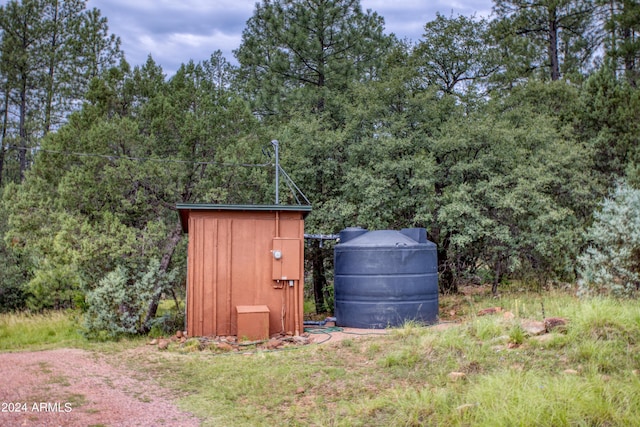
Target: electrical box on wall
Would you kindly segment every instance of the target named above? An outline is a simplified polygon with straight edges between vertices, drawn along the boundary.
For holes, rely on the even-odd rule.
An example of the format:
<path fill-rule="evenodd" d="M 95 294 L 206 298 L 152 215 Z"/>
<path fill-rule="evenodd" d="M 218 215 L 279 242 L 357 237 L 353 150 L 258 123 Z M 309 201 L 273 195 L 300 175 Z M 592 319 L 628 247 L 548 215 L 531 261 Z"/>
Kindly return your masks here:
<path fill-rule="evenodd" d="M 273 240 L 272 259 L 272 280 L 300 280 L 301 273 L 300 270 L 302 240 L 295 238 L 276 238 Z"/>

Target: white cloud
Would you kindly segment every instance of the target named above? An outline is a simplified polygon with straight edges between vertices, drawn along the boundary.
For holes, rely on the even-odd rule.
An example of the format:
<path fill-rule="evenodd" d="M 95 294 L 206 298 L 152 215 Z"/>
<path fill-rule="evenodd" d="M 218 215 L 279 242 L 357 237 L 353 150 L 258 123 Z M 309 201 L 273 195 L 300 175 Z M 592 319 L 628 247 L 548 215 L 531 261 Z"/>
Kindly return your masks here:
<path fill-rule="evenodd" d="M 88 0 L 88 7 L 101 9 L 102 15 L 108 18 L 110 32 L 120 37 L 128 61 L 133 65 L 143 65 L 149 53 L 169 76 L 183 63 L 193 60 L 197 62 L 208 59 L 214 51 L 221 50 L 228 61 L 235 62 L 232 52 L 241 43 L 241 34 L 248 19 L 252 16 L 257 0 Z M 398 38 L 418 41 L 422 34 L 425 23 L 435 18 L 437 11 L 448 17 L 451 13 L 464 15 L 489 16 L 493 0 L 437 0 L 433 1 L 417 0 L 361 0 L 362 10 L 374 10 L 385 19 L 386 32 L 395 33 Z M 0 4 L 6 4 L 8 0 L 0 0 Z"/>

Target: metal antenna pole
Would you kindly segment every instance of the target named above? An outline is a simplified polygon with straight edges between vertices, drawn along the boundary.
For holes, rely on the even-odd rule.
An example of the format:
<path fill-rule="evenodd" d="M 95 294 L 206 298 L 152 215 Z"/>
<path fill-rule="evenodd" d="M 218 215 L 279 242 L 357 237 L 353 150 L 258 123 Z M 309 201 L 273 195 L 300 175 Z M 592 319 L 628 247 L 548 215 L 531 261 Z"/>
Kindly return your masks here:
<path fill-rule="evenodd" d="M 279 168 L 280 170 L 279 163 L 279 144 L 277 140 L 272 140 L 271 143 L 274 147 L 275 151 L 275 204 L 279 206 Z"/>

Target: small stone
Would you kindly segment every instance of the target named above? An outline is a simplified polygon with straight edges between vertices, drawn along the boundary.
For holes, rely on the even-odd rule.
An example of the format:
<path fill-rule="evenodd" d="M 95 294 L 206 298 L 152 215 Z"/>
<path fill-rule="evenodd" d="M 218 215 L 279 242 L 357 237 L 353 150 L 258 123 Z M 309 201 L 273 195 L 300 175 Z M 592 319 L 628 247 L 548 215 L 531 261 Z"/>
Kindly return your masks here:
<path fill-rule="evenodd" d="M 554 317 L 552 318 L 547 318 L 544 322 L 547 332 L 557 329 L 560 331 L 566 331 L 567 319 L 562 318 L 558 317 Z"/>
<path fill-rule="evenodd" d="M 442 323 L 435 324 L 429 328 L 432 330 L 435 331 L 442 331 L 459 326 L 460 324 L 461 323 L 453 322 L 444 322 Z"/>
<path fill-rule="evenodd" d="M 546 328 L 544 322 L 538 321 L 528 321 L 521 324 L 522 327 L 526 333 L 532 336 L 540 335 L 546 333 Z"/>
<path fill-rule="evenodd" d="M 294 336 L 293 339 L 294 343 L 298 344 L 299 345 L 305 345 L 309 344 L 309 339 L 305 337 L 301 336 Z"/>
<path fill-rule="evenodd" d="M 500 307 L 491 307 L 479 311 L 477 314 L 479 316 L 490 315 L 498 313 L 502 311 L 502 308 Z"/>
<path fill-rule="evenodd" d="M 228 343 L 224 342 L 221 342 L 216 344 L 217 349 L 221 350 L 226 352 L 231 351 L 234 349 L 233 346 Z"/>
<path fill-rule="evenodd" d="M 466 378 L 466 374 L 462 372 L 450 372 L 448 375 L 449 378 L 454 381 L 460 380 Z"/>
<path fill-rule="evenodd" d="M 153 340 L 152 338 L 151 342 L 150 340 L 147 345 L 157 345 L 158 341 L 158 340 L 154 338 Z"/>
<path fill-rule="evenodd" d="M 578 375 L 578 371 L 573 369 L 566 369 L 562 372 L 569 375 Z"/>
<path fill-rule="evenodd" d="M 274 350 L 278 348 L 283 346 L 284 343 L 280 340 L 278 339 L 271 339 L 263 346 L 267 349 L 270 350 Z"/>
<path fill-rule="evenodd" d="M 515 316 L 511 311 L 507 311 L 503 313 L 503 318 L 507 320 L 510 320 L 515 318 Z"/>
<path fill-rule="evenodd" d="M 178 338 L 179 339 L 183 337 L 183 332 L 181 331 L 177 331 L 175 335 L 177 339 Z"/>
<path fill-rule="evenodd" d="M 165 339 L 162 339 L 158 341 L 158 349 L 163 350 L 169 349 L 168 348 L 170 341 Z"/>
<path fill-rule="evenodd" d="M 298 387 L 296 390 L 296 394 L 304 394 L 306 390 L 302 387 Z"/>

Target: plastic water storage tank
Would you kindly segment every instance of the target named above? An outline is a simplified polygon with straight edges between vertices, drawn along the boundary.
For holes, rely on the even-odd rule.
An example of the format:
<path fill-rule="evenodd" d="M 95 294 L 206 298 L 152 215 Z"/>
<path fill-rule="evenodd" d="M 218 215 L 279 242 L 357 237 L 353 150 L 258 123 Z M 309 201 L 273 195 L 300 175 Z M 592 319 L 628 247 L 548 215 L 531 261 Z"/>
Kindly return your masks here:
<path fill-rule="evenodd" d="M 423 323 L 436 323 L 438 314 L 438 286 L 436 245 L 427 240 L 426 230 L 422 228 L 403 229 L 399 231 L 389 230 L 368 231 L 364 229 L 355 227 L 346 229 L 340 232 L 340 243 L 335 246 L 334 253 L 335 270 L 334 285 L 335 314 L 337 326 L 377 329 L 400 326 L 411 319 Z"/>

